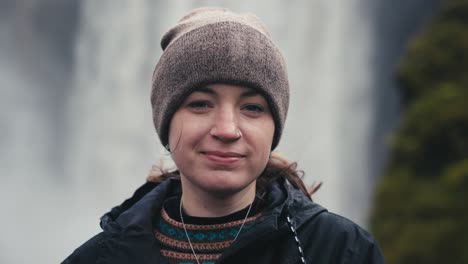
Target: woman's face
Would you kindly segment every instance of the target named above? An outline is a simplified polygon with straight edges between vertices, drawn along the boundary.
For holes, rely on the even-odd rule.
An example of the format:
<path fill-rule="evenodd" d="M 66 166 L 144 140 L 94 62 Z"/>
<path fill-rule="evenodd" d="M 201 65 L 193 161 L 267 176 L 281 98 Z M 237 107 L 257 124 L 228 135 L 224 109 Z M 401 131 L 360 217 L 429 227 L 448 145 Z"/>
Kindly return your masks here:
<path fill-rule="evenodd" d="M 169 141 L 172 157 L 181 174 L 184 191 L 188 188 L 195 192 L 219 196 L 228 196 L 246 190 L 250 192 L 255 192 L 255 181 L 264 169 L 268 161 L 274 133 L 274 122 L 266 99 L 252 89 L 240 86 L 221 84 L 213 84 L 202 88 L 189 95 L 174 115 L 170 123 Z"/>

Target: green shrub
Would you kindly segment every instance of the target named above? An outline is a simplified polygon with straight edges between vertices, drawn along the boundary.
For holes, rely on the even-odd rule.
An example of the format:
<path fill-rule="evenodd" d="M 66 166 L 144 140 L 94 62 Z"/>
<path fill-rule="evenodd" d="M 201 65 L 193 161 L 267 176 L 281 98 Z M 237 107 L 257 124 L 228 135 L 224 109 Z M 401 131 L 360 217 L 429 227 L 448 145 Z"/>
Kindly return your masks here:
<path fill-rule="evenodd" d="M 427 263 L 468 263 L 468 26 L 468 0 L 447 1 L 443 2 L 439 15 L 429 27 L 412 41 L 398 71 L 398 75 L 404 103 L 404 113 L 401 123 L 392 140 L 389 163 L 376 191 L 376 199 L 371 217 L 371 228 L 381 246 L 388 263 Z"/>

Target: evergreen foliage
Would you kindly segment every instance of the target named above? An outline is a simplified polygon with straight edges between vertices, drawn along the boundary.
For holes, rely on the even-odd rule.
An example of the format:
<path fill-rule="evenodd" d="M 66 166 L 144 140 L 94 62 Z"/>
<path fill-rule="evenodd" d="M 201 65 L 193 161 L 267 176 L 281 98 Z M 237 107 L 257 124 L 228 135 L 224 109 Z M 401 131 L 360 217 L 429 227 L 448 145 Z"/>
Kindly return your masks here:
<path fill-rule="evenodd" d="M 442 4 L 439 14 L 429 26 L 413 40 L 398 70 L 398 76 L 404 103 L 404 114 L 399 128 L 394 135 L 391 147 L 390 160 L 386 171 L 377 189 L 375 206 L 371 218 L 372 229 L 383 250 L 387 263 L 426 263 L 468 263 L 468 0 L 445 0 Z"/>

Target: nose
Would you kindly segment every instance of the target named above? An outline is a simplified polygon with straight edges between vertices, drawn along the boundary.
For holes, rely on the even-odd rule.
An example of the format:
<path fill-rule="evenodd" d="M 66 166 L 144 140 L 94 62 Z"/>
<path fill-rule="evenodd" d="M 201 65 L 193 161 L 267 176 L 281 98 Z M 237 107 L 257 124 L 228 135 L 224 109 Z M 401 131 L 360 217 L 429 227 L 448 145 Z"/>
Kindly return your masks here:
<path fill-rule="evenodd" d="M 213 125 L 210 131 L 210 135 L 219 140 L 223 142 L 232 142 L 237 140 L 241 138 L 242 134 L 239 128 L 238 119 L 234 110 L 228 109 L 224 109 L 219 111 L 214 120 Z"/>

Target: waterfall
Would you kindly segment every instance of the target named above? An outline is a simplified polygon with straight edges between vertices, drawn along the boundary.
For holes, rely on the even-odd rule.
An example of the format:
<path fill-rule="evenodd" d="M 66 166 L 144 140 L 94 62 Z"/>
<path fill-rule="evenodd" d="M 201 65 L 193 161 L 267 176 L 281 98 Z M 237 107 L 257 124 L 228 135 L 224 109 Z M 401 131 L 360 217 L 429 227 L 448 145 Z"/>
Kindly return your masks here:
<path fill-rule="evenodd" d="M 85 0 L 79 2 L 77 33 L 67 31 L 69 42 L 56 46 L 73 48 L 72 67 L 64 66 L 56 57 L 67 57 L 44 40 L 57 35 L 55 27 L 46 35 L 33 23 L 39 11 L 52 14 L 62 23 L 77 23 L 71 18 L 67 18 L 61 10 L 41 9 L 41 3 L 52 4 L 53 0 L 41 0 L 34 4 L 24 0 L 18 5 L 9 0 L 0 9 L 0 53 L 1 161 L 0 201 L 8 217 L 2 218 L 1 225 L 14 227 L 4 233 L 0 239 L 0 263 L 58 262 L 92 235 L 99 231 L 98 220 L 102 213 L 124 200 L 143 182 L 152 165 L 161 161 L 171 167 L 170 158 L 164 151 L 153 128 L 149 98 L 152 71 L 161 53 L 159 41 L 162 34 L 184 14 L 196 6 L 223 6 L 239 12 L 251 12 L 259 16 L 269 28 L 273 39 L 286 58 L 291 90 L 291 103 L 285 130 L 278 151 L 305 171 L 307 183 L 324 182 L 314 200 L 330 210 L 353 220 L 362 225 L 366 225 L 375 179 L 380 174 L 385 154 L 384 139 L 396 122 L 398 105 L 392 78 L 392 70 L 408 38 L 434 8 L 436 0 L 395 1 L 347 0 L 274 1 L 270 0 L 248 1 L 223 1 Z M 43 47 L 33 52 L 37 57 L 30 58 L 23 52 L 35 47 Z M 15 8 L 28 10 L 27 14 L 5 11 Z M 16 21 L 24 21 L 20 26 L 12 26 Z M 26 38 L 10 38 L 19 35 Z"/>

